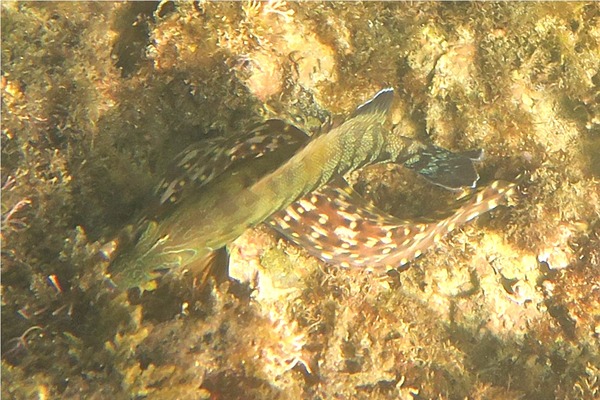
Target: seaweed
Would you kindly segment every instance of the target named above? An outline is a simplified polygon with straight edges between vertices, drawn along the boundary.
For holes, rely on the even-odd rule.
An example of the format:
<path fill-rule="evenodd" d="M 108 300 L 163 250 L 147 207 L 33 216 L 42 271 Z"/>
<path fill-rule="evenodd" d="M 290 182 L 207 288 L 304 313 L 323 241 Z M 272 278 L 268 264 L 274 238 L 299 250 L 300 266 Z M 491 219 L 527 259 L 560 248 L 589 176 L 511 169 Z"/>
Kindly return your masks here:
<path fill-rule="evenodd" d="M 2 2 L 2 395 L 8 398 L 58 397 L 115 398 L 507 398 L 594 398 L 600 394 L 599 214 L 599 131 L 600 9 L 596 3 L 401 3 L 169 2 L 143 4 Z M 382 277 L 365 271 L 341 270 L 324 265 L 261 227 L 246 233 L 232 247 L 232 272 L 239 280 L 199 288 L 191 276 L 164 280 L 153 293 L 116 292 L 105 279 L 106 263 L 99 254 L 102 247 L 139 216 L 169 161 L 188 144 L 221 136 L 234 138 L 258 121 L 277 116 L 313 133 L 353 108 L 357 100 L 391 85 L 399 93 L 392 117 L 404 134 L 425 138 L 452 150 L 485 149 L 486 156 L 479 169 L 483 184 L 495 179 L 519 179 L 519 195 L 507 206 L 462 228 L 400 273 Z M 353 174 L 352 183 L 382 209 L 401 215 L 420 215 L 442 207 L 454 199 L 396 167 L 378 166 Z"/>

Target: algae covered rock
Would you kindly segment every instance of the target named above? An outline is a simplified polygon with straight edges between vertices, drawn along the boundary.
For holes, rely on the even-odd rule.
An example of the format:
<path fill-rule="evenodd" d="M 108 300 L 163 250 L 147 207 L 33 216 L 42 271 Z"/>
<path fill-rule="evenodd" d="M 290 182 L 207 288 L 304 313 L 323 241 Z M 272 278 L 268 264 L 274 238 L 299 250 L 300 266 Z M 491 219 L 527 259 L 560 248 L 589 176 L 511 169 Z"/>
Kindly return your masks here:
<path fill-rule="evenodd" d="M 592 398 L 600 396 L 600 231 L 600 106 L 600 7 L 594 3 L 473 3 L 191 2 L 69 3 L 2 2 L 2 395 L 7 398 L 507 398 Z M 190 274 L 164 278 L 153 292 L 117 291 L 106 281 L 102 247 L 139 216 L 172 159 L 190 144 L 235 139 L 266 118 L 282 118 L 314 136 L 382 87 L 394 87 L 397 98 L 392 109 L 392 122 L 403 133 L 455 151 L 483 148 L 486 156 L 478 166 L 482 186 L 496 179 L 519 180 L 518 193 L 509 204 L 461 228 L 402 271 L 388 276 L 328 266 L 262 227 L 247 231 L 232 247 L 232 281 L 199 285 Z M 457 197 L 394 166 L 374 166 L 348 176 L 355 189 L 385 211 L 405 219 L 442 213 Z"/>

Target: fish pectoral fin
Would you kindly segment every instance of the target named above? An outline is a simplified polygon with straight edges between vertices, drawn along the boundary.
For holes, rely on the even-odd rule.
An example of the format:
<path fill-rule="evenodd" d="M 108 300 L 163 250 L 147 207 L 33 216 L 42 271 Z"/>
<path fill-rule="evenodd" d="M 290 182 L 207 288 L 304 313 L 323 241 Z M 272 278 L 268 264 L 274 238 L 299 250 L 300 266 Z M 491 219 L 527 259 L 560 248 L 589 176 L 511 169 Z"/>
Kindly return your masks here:
<path fill-rule="evenodd" d="M 186 267 L 198 281 L 198 287 L 201 289 L 205 287 L 211 276 L 212 276 L 216 283 L 219 284 L 225 282 L 229 277 L 229 254 L 225 246 L 209 253 L 207 256 L 197 260 Z"/>

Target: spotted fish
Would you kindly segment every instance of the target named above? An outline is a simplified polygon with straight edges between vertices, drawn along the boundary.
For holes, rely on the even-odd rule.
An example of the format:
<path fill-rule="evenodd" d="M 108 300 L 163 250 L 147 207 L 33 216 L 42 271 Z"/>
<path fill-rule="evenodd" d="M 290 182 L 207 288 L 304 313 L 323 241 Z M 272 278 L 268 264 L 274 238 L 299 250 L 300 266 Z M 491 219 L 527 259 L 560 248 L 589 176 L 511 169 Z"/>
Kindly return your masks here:
<path fill-rule="evenodd" d="M 196 142 L 184 149 L 171 163 L 163 178 L 156 187 L 151 198 L 153 208 L 160 208 L 160 212 L 164 212 L 194 191 L 198 191 L 236 163 L 258 159 L 276 151 L 285 157 L 289 157 L 308 142 L 308 136 L 296 127 L 281 120 L 271 119 L 257 125 L 244 134 L 231 141 L 223 137 L 214 138 L 209 141 Z"/>
<path fill-rule="evenodd" d="M 231 143 L 220 137 L 208 143 L 193 143 L 177 156 L 150 198 L 151 204 L 143 218 L 147 218 L 152 210 L 163 214 L 192 192 L 199 190 L 237 162 L 250 161 L 265 157 L 275 151 L 282 156 L 290 156 L 309 142 L 309 136 L 298 128 L 281 120 L 271 119 L 258 125 Z M 426 145 L 417 140 L 399 135 L 406 146 L 412 148 L 405 157 L 397 156 L 394 162 L 400 163 L 405 167 L 414 171 L 431 183 L 450 190 L 456 190 L 466 187 L 474 188 L 479 177 L 472 162 L 482 160 L 483 154 L 482 150 L 473 150 L 459 153 L 455 153 L 431 144 Z"/>
<path fill-rule="evenodd" d="M 245 163 L 232 164 L 227 170 L 202 186 L 202 190 L 194 190 L 166 213 L 153 220 L 148 219 L 138 231 L 137 238 L 124 249 L 120 249 L 109 267 L 109 277 L 118 287 L 127 288 L 143 285 L 166 271 L 176 272 L 188 269 L 204 270 L 213 252 L 235 239 L 248 228 L 263 222 L 274 213 L 285 208 L 295 201 L 328 182 L 333 178 L 370 164 L 408 159 L 417 152 L 418 148 L 384 125 L 394 96 L 392 89 L 384 89 L 372 99 L 360 106 L 344 123 L 328 132 L 311 140 L 284 162 L 279 158 L 282 154 L 276 151 L 255 160 L 251 168 Z M 160 197 L 163 202 L 173 194 Z M 170 192 L 175 187 L 168 186 Z"/>
<path fill-rule="evenodd" d="M 417 257 L 448 231 L 482 213 L 493 209 L 512 188 L 507 183 L 497 182 L 470 201 L 463 200 L 454 205 L 454 216 L 448 209 L 445 217 L 434 220 L 422 218 L 418 220 L 403 221 L 389 215 L 373 206 L 352 189 L 341 176 L 334 181 L 291 205 L 286 209 L 276 213 L 265 222 L 288 239 L 324 261 L 346 267 L 351 265 L 371 268 L 401 266 L 413 258 Z M 203 148 L 194 143 L 176 159 L 173 167 L 157 188 L 155 196 L 163 209 L 186 196 L 185 191 L 198 189 L 237 161 L 260 158 L 276 150 L 289 155 L 307 143 L 309 137 L 296 127 L 279 120 L 269 120 L 253 129 L 228 146 L 221 143 Z M 457 153 L 430 144 L 425 146 L 405 160 L 399 159 L 404 167 L 415 171 L 432 183 L 450 190 L 474 186 L 479 177 L 472 163 L 482 158 L 482 150 L 475 150 Z M 415 235 L 414 242 L 407 241 L 411 234 Z M 203 162 L 211 155 L 211 162 Z M 381 241 L 378 246 L 375 241 L 378 237 Z"/>
<path fill-rule="evenodd" d="M 388 270 L 403 266 L 426 251 L 446 234 L 462 224 L 475 218 L 481 214 L 490 211 L 503 202 L 514 190 L 514 184 L 497 180 L 480 191 L 457 202 L 453 209 L 435 219 L 423 218 L 404 220 L 389 215 L 369 203 L 345 183 L 342 178 L 341 182 L 324 187 L 276 214 L 267 223 L 287 238 L 315 256 L 328 263 L 345 267 L 358 267 L 376 270 Z"/>

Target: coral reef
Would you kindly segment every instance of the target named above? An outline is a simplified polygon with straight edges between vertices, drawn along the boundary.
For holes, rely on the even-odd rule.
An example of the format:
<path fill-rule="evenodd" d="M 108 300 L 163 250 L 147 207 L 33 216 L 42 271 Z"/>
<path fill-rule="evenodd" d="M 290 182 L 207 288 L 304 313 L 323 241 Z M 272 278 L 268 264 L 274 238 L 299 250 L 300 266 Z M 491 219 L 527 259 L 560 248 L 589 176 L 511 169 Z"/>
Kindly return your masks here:
<path fill-rule="evenodd" d="M 15 399 L 48 398 L 235 398 L 584 399 L 600 397 L 600 5 L 593 3 L 402 3 L 398 2 L 147 2 L 2 2 L 2 396 Z M 231 275 L 237 280 L 201 285 L 191 276 L 165 278 L 152 292 L 118 292 L 107 281 L 100 249 L 138 214 L 171 159 L 189 144 L 221 136 L 234 137 L 265 118 L 282 118 L 311 133 L 387 85 L 397 89 L 393 118 L 405 134 L 424 137 L 452 150 L 485 149 L 480 186 L 495 179 L 519 181 L 519 194 L 504 206 L 451 234 L 405 270 L 387 276 L 326 266 L 262 227 L 247 232 L 231 246 Z M 356 188 L 385 211 L 407 217 L 441 211 L 457 197 L 395 166 L 383 165 L 356 172 L 351 178 Z"/>

